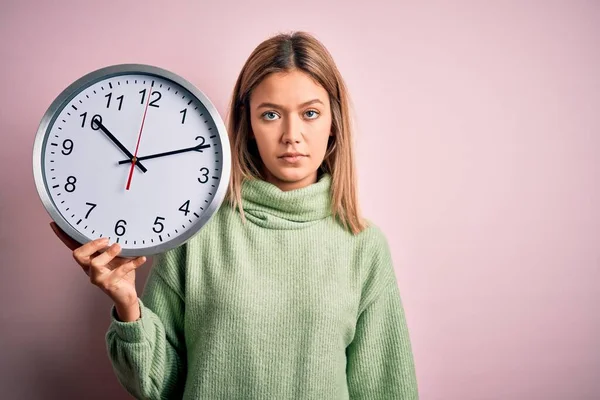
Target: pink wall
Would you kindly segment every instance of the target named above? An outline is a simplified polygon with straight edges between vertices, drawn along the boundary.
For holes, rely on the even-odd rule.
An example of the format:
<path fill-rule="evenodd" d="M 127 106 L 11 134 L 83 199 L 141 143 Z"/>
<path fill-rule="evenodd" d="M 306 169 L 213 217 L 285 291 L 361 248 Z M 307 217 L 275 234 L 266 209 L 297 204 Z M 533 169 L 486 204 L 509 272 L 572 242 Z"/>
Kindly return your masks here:
<path fill-rule="evenodd" d="M 182 1 L 92 1 L 6 1 L 0 4 L 0 302 L 0 392 L 5 399 L 127 399 L 113 374 L 103 346 L 111 301 L 98 289 L 93 287 L 48 226 L 49 218 L 38 199 L 32 178 L 31 151 L 38 122 L 55 95 L 75 79 L 96 68 L 115 63 L 132 62 L 155 64 L 179 73 L 204 90 L 223 114 L 237 74 L 253 47 L 274 32 L 303 28 L 319 36 L 333 53 L 353 95 L 360 131 L 358 142 L 361 194 L 364 211 L 388 233 L 412 336 L 422 400 L 541 399 L 600 399 L 600 131 L 600 2 L 591 1 L 505 2 L 445 2 L 426 6 L 419 2 L 381 1 L 362 2 Z"/>

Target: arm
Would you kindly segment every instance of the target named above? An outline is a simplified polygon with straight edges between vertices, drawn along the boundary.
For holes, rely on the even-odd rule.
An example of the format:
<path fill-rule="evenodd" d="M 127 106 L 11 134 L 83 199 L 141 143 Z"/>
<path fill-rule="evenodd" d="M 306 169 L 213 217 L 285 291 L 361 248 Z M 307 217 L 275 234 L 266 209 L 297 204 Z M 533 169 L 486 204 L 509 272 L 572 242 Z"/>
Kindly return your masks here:
<path fill-rule="evenodd" d="M 376 400 L 383 399 L 412 400 L 418 399 L 418 391 L 410 339 L 400 298 L 397 285 L 394 281 L 381 295 L 363 311 L 358 320 L 354 339 L 347 349 L 347 376 L 350 395 L 350 399 L 369 399 Z"/>
<path fill-rule="evenodd" d="M 346 349 L 348 386 L 351 399 L 378 400 L 383 399 L 406 400 L 417 400 L 419 396 L 410 337 L 388 243 L 382 232 L 376 227 L 367 247 L 370 255 L 367 259 L 362 282 L 363 288 L 354 337 Z"/>
<path fill-rule="evenodd" d="M 129 393 L 140 399 L 156 399 L 181 397 L 185 381 L 186 368 L 185 345 L 183 334 L 184 326 L 184 306 L 182 270 L 185 260 L 183 247 L 180 247 L 155 256 L 152 268 L 149 274 L 142 297 L 138 299 L 140 308 L 140 318 L 131 322 L 119 321 L 114 305 L 111 310 L 111 324 L 106 335 L 107 350 L 117 378 Z"/>

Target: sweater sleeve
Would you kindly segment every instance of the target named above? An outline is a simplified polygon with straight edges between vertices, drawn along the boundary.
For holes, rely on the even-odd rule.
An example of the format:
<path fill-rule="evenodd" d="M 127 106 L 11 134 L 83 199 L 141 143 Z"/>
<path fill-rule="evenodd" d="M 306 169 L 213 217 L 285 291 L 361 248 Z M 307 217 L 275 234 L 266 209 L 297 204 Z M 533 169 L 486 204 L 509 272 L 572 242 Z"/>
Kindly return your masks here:
<path fill-rule="evenodd" d="M 184 304 L 182 276 L 183 251 L 181 247 L 154 256 L 152 267 L 147 279 L 142 296 L 138 299 L 141 315 L 137 321 L 125 322 L 118 320 L 114 304 L 110 312 L 111 323 L 106 334 L 106 341 L 109 357 L 118 380 L 129 393 L 139 399 L 152 399 L 181 398 L 185 382 L 186 368 L 185 342 L 183 337 L 184 325 Z"/>
<path fill-rule="evenodd" d="M 372 267 L 365 282 L 364 301 L 360 308 L 353 340 L 347 348 L 347 376 L 350 399 L 373 400 L 387 399 L 404 400 L 417 400 L 419 396 L 411 343 L 404 311 L 387 244 L 384 238 L 380 238 L 379 242 L 375 247 L 375 256 L 372 261 Z"/>

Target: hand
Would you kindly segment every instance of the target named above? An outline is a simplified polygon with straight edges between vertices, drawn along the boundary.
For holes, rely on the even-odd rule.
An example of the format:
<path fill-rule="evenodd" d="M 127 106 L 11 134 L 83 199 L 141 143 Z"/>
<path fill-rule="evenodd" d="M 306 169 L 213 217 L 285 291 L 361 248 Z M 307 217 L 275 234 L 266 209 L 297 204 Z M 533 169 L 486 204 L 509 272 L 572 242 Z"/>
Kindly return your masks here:
<path fill-rule="evenodd" d="M 135 286 L 135 270 L 146 262 L 146 257 L 142 256 L 132 259 L 117 257 L 121 250 L 119 243 L 114 243 L 109 247 L 107 238 L 96 239 L 82 245 L 71 238 L 53 222 L 50 222 L 51 227 L 55 233 L 67 247 L 73 251 L 73 256 L 76 261 L 90 278 L 91 283 L 97 286 L 109 296 L 114 302 L 121 320 L 133 320 L 137 319 L 134 312 L 136 309 L 139 317 L 139 308 L 137 292 Z"/>
<path fill-rule="evenodd" d="M 131 163 L 134 158 L 133 154 L 130 153 L 120 142 L 102 123 L 98 118 L 92 118 L 92 128 L 96 124 L 102 132 L 106 134 L 119 148 L 125 155 L 130 158 L 126 162 Z M 145 173 L 147 170 L 143 165 L 136 160 L 135 164 Z"/>
<path fill-rule="evenodd" d="M 187 148 L 160 153 L 135 158 L 137 163 L 140 160 L 144 160 L 161 157 L 176 154 L 192 151 L 197 151 L 202 152 L 203 149 L 210 148 L 210 145 L 199 144 L 199 145 Z M 126 164 L 131 163 L 131 159 L 127 160 L 122 160 L 117 163 L 119 164 Z"/>

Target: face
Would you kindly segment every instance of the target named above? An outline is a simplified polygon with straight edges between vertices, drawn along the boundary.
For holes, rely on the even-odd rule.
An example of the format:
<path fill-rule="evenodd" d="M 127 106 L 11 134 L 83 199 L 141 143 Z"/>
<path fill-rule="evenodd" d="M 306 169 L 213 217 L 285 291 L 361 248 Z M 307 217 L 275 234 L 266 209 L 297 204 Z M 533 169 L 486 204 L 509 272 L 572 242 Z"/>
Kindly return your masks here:
<path fill-rule="evenodd" d="M 263 164 L 263 170 L 266 180 L 274 184 L 284 191 L 301 188 L 316 182 L 318 169 L 322 163 L 325 155 L 329 138 L 332 134 L 332 120 L 328 92 L 304 72 L 297 70 L 284 73 L 273 73 L 266 77 L 253 91 L 250 98 L 252 140 L 256 140 L 257 145 Z"/>

